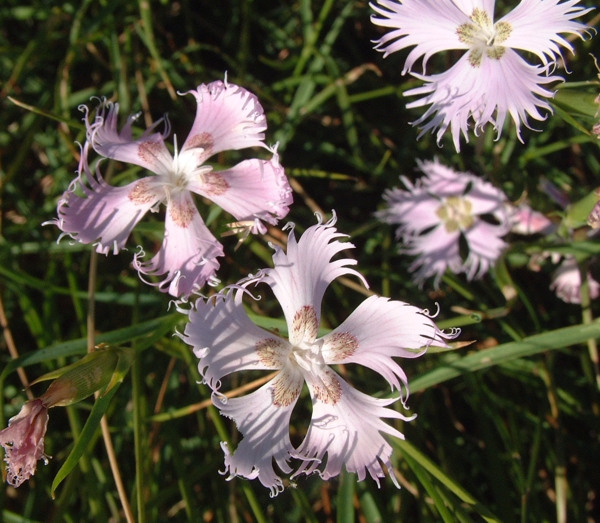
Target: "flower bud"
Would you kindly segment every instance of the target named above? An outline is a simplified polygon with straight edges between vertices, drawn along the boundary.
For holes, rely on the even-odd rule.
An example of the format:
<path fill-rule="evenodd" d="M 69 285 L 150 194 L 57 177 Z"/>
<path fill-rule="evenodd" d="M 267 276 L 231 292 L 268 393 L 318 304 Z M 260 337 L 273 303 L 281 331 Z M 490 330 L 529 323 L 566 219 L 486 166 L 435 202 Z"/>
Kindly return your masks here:
<path fill-rule="evenodd" d="M 8 427 L 0 432 L 0 445 L 4 448 L 8 472 L 7 482 L 16 488 L 35 473 L 37 461 L 41 459 L 47 464 L 49 456 L 44 454 L 44 440 L 48 419 L 48 408 L 56 406 L 67 406 L 82 400 L 102 389 L 106 392 L 118 382 L 122 380 L 134 357 L 134 350 L 101 345 L 74 364 L 44 375 L 32 383 L 54 379 L 45 393 L 38 398 L 25 403 L 18 415 L 10 419 Z"/>
<path fill-rule="evenodd" d="M 74 364 L 62 369 L 63 373 L 51 383 L 46 392 L 40 397 L 47 407 L 66 406 L 80 401 L 105 387 L 110 383 L 116 368 L 119 358 L 119 349 L 112 347 L 102 347 L 90 353 Z M 37 382 L 45 378 L 41 377 Z"/>

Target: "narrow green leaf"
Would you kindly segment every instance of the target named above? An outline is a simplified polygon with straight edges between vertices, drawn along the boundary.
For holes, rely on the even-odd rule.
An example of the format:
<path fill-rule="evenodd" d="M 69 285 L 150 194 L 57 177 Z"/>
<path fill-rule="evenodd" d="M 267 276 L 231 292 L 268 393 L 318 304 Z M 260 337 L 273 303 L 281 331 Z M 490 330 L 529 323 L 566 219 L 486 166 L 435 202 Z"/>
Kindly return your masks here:
<path fill-rule="evenodd" d="M 51 489 L 51 494 L 54 499 L 54 493 L 59 485 L 77 464 L 79 460 L 88 449 L 89 444 L 92 440 L 96 431 L 99 427 L 101 419 L 108 407 L 112 398 L 118 389 L 120 384 L 117 384 L 106 394 L 98 398 L 95 403 L 83 429 L 71 452 L 57 473 L 53 481 Z"/>
<path fill-rule="evenodd" d="M 139 338 L 146 338 L 146 340 L 153 340 L 171 330 L 181 321 L 182 316 L 179 312 L 173 314 L 141 323 L 133 326 L 98 335 L 95 340 L 97 344 L 104 343 L 114 345 L 123 344 Z M 5 379 L 7 375 L 14 371 L 19 367 L 24 367 L 45 361 L 87 353 L 87 338 L 80 338 L 76 340 L 61 343 L 42 349 L 28 353 L 7 363 L 5 367 L 0 374 L 0 382 Z M 136 348 L 141 349 L 139 343 Z"/>
<path fill-rule="evenodd" d="M 415 447 L 411 444 L 405 441 L 397 439 L 390 439 L 392 446 L 404 456 L 408 455 L 413 460 L 464 502 L 472 506 L 473 510 L 477 511 L 481 515 L 485 521 L 500 523 L 500 520 L 490 512 L 487 508 L 482 505 L 469 493 L 447 475 L 428 458 Z"/>
<path fill-rule="evenodd" d="M 479 351 L 449 363 L 441 363 L 433 370 L 412 380 L 410 384 L 411 392 L 421 391 L 448 380 L 466 373 L 477 371 L 485 368 L 505 363 L 515 359 L 534 355 L 545 351 L 554 350 L 585 342 L 589 339 L 600 337 L 600 320 L 596 320 L 588 325 L 579 325 L 558 329 L 526 338 L 521 341 L 505 343 L 496 347 Z"/>
<path fill-rule="evenodd" d="M 450 513 L 438 491 L 436 486 L 433 484 L 425 470 L 419 465 L 407 454 L 403 456 L 405 461 L 413 471 L 417 477 L 419 481 L 427 491 L 431 497 L 439 514 L 445 523 L 454 523 L 454 519 Z"/>
<path fill-rule="evenodd" d="M 33 106 L 21 102 L 10 96 L 6 97 L 14 104 L 33 113 L 38 114 L 45 117 L 65 124 L 77 129 L 81 130 L 85 130 L 85 126 L 77 121 L 68 118 L 64 118 L 60 116 L 55 114 Z"/>

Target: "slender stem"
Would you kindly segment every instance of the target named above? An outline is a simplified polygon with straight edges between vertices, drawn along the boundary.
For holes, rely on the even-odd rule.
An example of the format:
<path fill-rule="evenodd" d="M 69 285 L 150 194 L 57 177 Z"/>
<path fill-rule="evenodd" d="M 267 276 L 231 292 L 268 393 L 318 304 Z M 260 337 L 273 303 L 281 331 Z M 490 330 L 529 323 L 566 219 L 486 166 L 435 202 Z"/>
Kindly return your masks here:
<path fill-rule="evenodd" d="M 540 371 L 540 376 L 546 385 L 547 391 L 547 395 L 550 407 L 550 423 L 554 429 L 555 435 L 555 450 L 556 454 L 555 477 L 556 513 L 556 519 L 557 523 L 567 523 L 567 505 L 568 479 L 566 473 L 565 445 L 562 433 L 561 420 L 558 396 L 552 372 L 554 365 L 555 355 L 551 353 L 547 355 L 547 364 Z"/>
<path fill-rule="evenodd" d="M 592 323 L 593 319 L 589 289 L 589 282 L 587 272 L 587 262 L 584 262 L 579 265 L 579 269 L 581 281 L 580 292 L 583 324 L 587 325 Z M 594 369 L 595 375 L 596 385 L 599 391 L 600 389 L 600 361 L 596 339 L 589 339 L 587 342 L 588 350 Z"/>
<path fill-rule="evenodd" d="M 3 335 L 7 346 L 11 356 L 14 359 L 18 358 L 19 354 L 10 329 L 3 304 L 2 297 L 0 293 L 0 324 L 3 330 Z M 29 384 L 26 374 L 23 368 L 19 367 L 17 371 L 19 378 L 25 389 L 26 394 L 29 400 L 34 398 L 32 391 L 28 388 Z"/>
<path fill-rule="evenodd" d="M 144 457 L 148 452 L 144 452 L 145 444 L 144 420 L 146 416 L 146 406 L 142 380 L 141 363 L 139 356 L 134 359 L 131 370 L 132 380 L 133 421 L 134 435 L 134 446 L 136 470 L 136 498 L 138 523 L 143 523 L 147 520 L 146 515 L 145 488 L 146 471 L 144 465 Z M 138 323 L 138 301 L 139 293 L 136 291 L 136 305 L 133 312 L 132 325 Z"/>
<path fill-rule="evenodd" d="M 128 523 L 135 523 L 133 515 L 123 483 L 114 449 L 106 416 L 103 416 L 101 420 L 101 427 L 104 443 L 112 473 L 126 519 Z M 93 351 L 95 346 L 95 291 L 97 278 L 98 254 L 94 249 L 91 253 L 89 272 L 88 291 L 87 337 L 88 345 L 88 352 Z"/>

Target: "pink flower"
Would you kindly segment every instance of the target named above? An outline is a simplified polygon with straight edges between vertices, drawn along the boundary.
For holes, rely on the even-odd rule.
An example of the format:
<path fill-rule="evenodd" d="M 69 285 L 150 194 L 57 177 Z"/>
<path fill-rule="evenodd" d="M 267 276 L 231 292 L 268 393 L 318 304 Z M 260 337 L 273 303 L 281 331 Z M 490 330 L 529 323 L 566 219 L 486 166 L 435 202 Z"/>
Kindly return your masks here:
<path fill-rule="evenodd" d="M 48 419 L 48 407 L 40 398 L 26 402 L 18 414 L 9 420 L 9 426 L 0 432 L 0 443 L 5 451 L 5 459 L 8 469 L 7 482 L 14 487 L 18 487 L 35 473 L 37 461 L 41 459 L 47 464 L 49 458 L 44 453 L 44 438 L 46 431 Z"/>
<path fill-rule="evenodd" d="M 420 135 L 437 129 L 438 144 L 449 127 L 456 149 L 460 150 L 460 133 L 468 140 L 468 121 L 473 118 L 475 135 L 488 123 L 492 123 L 499 137 L 506 118 L 509 113 L 516 126 L 519 139 L 521 122 L 529 128 L 528 115 L 537 121 L 546 119 L 538 109 L 552 110 L 546 99 L 554 95 L 545 85 L 564 79 L 548 75 L 555 67 L 562 47 L 573 51 L 571 44 L 559 34 L 563 33 L 579 35 L 588 29 L 585 25 L 571 20 L 587 13 L 591 10 L 576 6 L 580 0 L 522 0 L 516 8 L 494 23 L 495 0 L 378 0 L 370 6 L 382 17 L 372 16 L 372 23 L 392 29 L 376 42 L 376 49 L 383 51 L 385 55 L 414 46 L 408 55 L 403 70 L 426 83 L 422 86 L 405 92 L 406 96 L 425 95 L 406 106 L 410 108 L 429 106 L 425 113 L 413 125 L 423 125 Z M 467 51 L 448 71 L 434 75 L 425 75 L 427 60 L 436 53 L 450 50 L 463 50 Z M 526 51 L 538 57 L 540 64 L 532 66 L 514 50 Z M 413 65 L 423 57 L 423 74 L 411 73 Z"/>
<path fill-rule="evenodd" d="M 415 282 L 421 285 L 425 279 L 435 275 L 434 283 L 436 287 L 448 267 L 454 274 L 466 273 L 468 280 L 481 278 L 495 262 L 506 245 L 501 238 L 510 231 L 510 223 L 506 210 L 506 197 L 501 191 L 474 175 L 455 171 L 435 161 L 418 162 L 419 168 L 426 175 L 413 185 L 406 177 L 401 177 L 408 191 L 395 188 L 385 191 L 384 198 L 389 206 L 375 215 L 388 224 L 398 224 L 397 235 L 402 244 L 401 253 L 418 256 L 410 267 L 411 272 L 416 271 Z M 460 247 L 461 237 L 469 250 L 463 258 Z"/>
<path fill-rule="evenodd" d="M 541 233 L 546 234 L 552 232 L 555 228 L 554 224 L 543 214 L 530 208 L 527 204 L 521 204 L 515 208 L 511 205 L 507 205 L 507 211 L 511 225 L 511 232 L 523 235 L 528 235 Z"/>
<path fill-rule="evenodd" d="M 581 276 L 577 262 L 574 257 L 567 257 L 553 274 L 550 289 L 554 291 L 558 297 L 567 303 L 577 304 L 581 304 Z M 600 284 L 594 279 L 588 271 L 588 276 L 589 294 L 591 299 L 597 299 L 600 294 Z"/>
<path fill-rule="evenodd" d="M 407 376 L 392 357 L 414 358 L 423 354 L 429 345 L 447 346 L 443 340 L 456 335 L 441 332 L 425 311 L 402 302 L 376 296 L 368 297 L 338 328 L 318 338 L 322 298 L 330 282 L 341 275 L 354 275 L 366 283 L 360 274 L 349 267 L 357 262 L 347 258 L 330 261 L 334 255 L 354 245 L 336 240 L 345 236 L 336 230 L 334 220 L 309 227 L 297 243 L 291 224 L 286 253 L 278 247 L 273 257 L 274 267 L 225 290 L 206 301 L 197 300 L 183 339 L 194 348 L 204 380 L 213 390 L 213 401 L 222 414 L 233 419 L 244 436 L 233 454 L 224 442 L 226 472 L 232 477 L 256 478 L 275 495 L 284 489 L 282 480 L 274 469 L 273 460 L 284 474 L 291 474 L 290 458 L 301 460 L 292 477 L 317 471 L 324 480 L 338 475 L 343 465 L 362 481 L 368 472 L 377 483 L 384 475 L 383 464 L 390 470 L 392 449 L 381 433 L 403 438 L 401 432 L 384 422 L 381 418 L 413 419 L 388 408 L 396 399 L 376 399 L 354 389 L 333 370 L 330 365 L 356 363 L 369 368 L 382 375 L 392 387 L 400 391 L 407 386 Z M 280 303 L 287 322 L 289 339 L 256 326 L 246 314 L 242 300 L 249 284 L 267 283 Z M 245 397 L 227 399 L 219 393 L 222 379 L 232 373 L 246 370 L 278 371 L 275 377 L 265 385 Z M 289 434 L 290 416 L 303 388 L 306 381 L 313 404 L 312 419 L 303 443 L 297 448 L 292 445 Z"/>
<path fill-rule="evenodd" d="M 203 222 L 192 196 L 192 192 L 213 201 L 237 219 L 236 228 L 262 234 L 267 231 L 261 221 L 273 224 L 286 215 L 292 200 L 291 191 L 275 149 L 269 149 L 263 142 L 266 122 L 263 110 L 256 97 L 241 87 L 217 81 L 188 92 L 195 96 L 199 107 L 192 128 L 180 151 L 175 140 L 175 154 L 170 153 L 164 142 L 170 131 L 168 120 L 164 118 L 157 121 L 137 139 L 132 138 L 132 124 L 138 115 L 130 116 L 121 131 L 117 132 L 118 104 L 109 103 L 100 107 L 93 122 L 88 122 L 86 109 L 87 142 L 83 147 L 78 176 L 59 202 L 57 224 L 63 232 L 84 243 L 96 242 L 98 253 L 107 254 L 112 249 L 115 254 L 121 250 L 134 227 L 148 211 L 157 211 L 161 202 L 166 204 L 165 235 L 161 249 L 150 261 L 142 261 L 143 251 L 134 256 L 134 265 L 141 275 L 166 275 L 158 287 L 174 296 L 187 296 L 213 278 L 219 264 L 216 258 L 223 255 L 222 247 Z M 90 145 L 101 156 L 143 167 L 155 174 L 121 187 L 112 187 L 105 182 L 97 164 L 93 173 L 87 159 Z M 271 160 L 246 160 L 227 170 L 217 171 L 204 163 L 213 155 L 226 150 L 234 150 L 256 146 L 265 147 L 274 154 Z M 152 132 L 162 121 L 165 125 L 162 133 Z"/>

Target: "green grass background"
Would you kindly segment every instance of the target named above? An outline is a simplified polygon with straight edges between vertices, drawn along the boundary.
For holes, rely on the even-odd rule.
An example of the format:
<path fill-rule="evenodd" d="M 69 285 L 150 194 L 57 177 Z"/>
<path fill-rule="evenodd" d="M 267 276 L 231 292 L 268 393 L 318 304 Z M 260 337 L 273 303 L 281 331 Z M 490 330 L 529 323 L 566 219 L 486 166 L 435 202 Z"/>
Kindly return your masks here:
<path fill-rule="evenodd" d="M 370 41 L 379 37 L 367 1 L 317 0 L 232 0 L 228 1 L 84 0 L 80 2 L 3 0 L 0 6 L 0 294 L 6 319 L 0 347 L 4 370 L 0 376 L 2 427 L 27 399 L 15 368 L 22 364 L 30 381 L 85 354 L 90 327 L 96 340 L 135 348 L 138 355 L 131 371 L 104 407 L 131 519 L 140 522 L 355 522 L 600 521 L 600 402 L 597 368 L 592 360 L 600 327 L 597 303 L 582 307 L 563 303 L 548 289 L 554 265 L 547 258 L 535 273 L 526 264 L 541 252 L 572 253 L 593 268 L 600 245 L 584 223 L 600 171 L 598 140 L 589 132 L 597 119 L 598 72 L 589 53 L 599 54 L 598 39 L 573 40 L 577 56 L 565 53 L 568 82 L 555 98 L 555 113 L 519 140 L 509 123 L 498 141 L 490 128 L 456 153 L 447 136 L 440 149 L 430 135 L 416 141 L 417 131 L 409 125 L 421 113 L 406 110 L 402 93 L 420 82 L 400 74 L 406 51 L 383 60 Z M 176 94 L 224 77 L 258 95 L 268 117 L 267 143 L 279 142 L 280 158 L 293 185 L 295 202 L 288 217 L 299 233 L 316 222 L 313 212 L 338 213 L 338 230 L 351 235 L 356 248 L 349 252 L 375 292 L 431 310 L 441 307 L 437 320 L 442 327 L 462 326 L 460 341 L 475 341 L 470 346 L 402 362 L 411 382 L 410 407 L 418 419 L 401 427 L 407 442 L 394 441 L 394 462 L 403 489 L 397 491 L 387 478 L 380 487 L 347 474 L 325 483 L 317 475 L 301 479 L 273 500 L 257 481 L 225 480 L 220 440 L 239 441 L 235 426 L 209 405 L 209 389 L 199 382 L 195 356 L 173 332 L 184 330 L 185 317 L 168 308 L 170 298 L 141 283 L 130 265 L 136 244 L 155 251 L 162 238 L 161 216 L 151 215 L 136 230 L 126 250 L 115 256 L 92 256 L 90 247 L 58 240 L 58 228 L 40 224 L 55 217 L 58 199 L 74 177 L 84 132 L 78 105 L 96 106 L 98 96 L 120 102 L 122 117 L 140 111 L 139 131 L 166 112 L 181 143 L 196 115 L 193 97 Z M 416 160 L 436 157 L 456 169 L 471 171 L 504 190 L 513 202 L 526 194 L 532 205 L 562 225 L 553 237 L 515 238 L 493 272 L 470 284 L 461 276 L 446 275 L 439 289 L 415 287 L 407 270 L 411 260 L 398 254 L 393 229 L 374 220 L 384 189 L 398 185 L 400 174 L 415 179 Z M 20 488 L 0 487 L 0 511 L 4 522 L 115 522 L 127 520 L 97 423 L 80 437 L 95 402 L 89 399 L 71 407 L 51 410 L 45 450 L 53 459 Z M 225 285 L 272 264 L 270 242 L 286 237 L 273 227 L 266 238 L 250 238 L 235 252 L 236 237 L 222 238 L 226 251 L 218 276 Z M 324 300 L 323 328 L 336 327 L 366 296 L 350 279 L 333 283 Z M 357 388 L 376 395 L 388 395 L 383 379 L 361 368 L 341 369 Z M 265 293 L 252 312 L 268 327 L 280 328 L 282 315 L 276 301 Z M 304 396 L 292 421 L 291 440 L 298 445 L 310 419 L 310 400 Z M 124 183 L 142 175 L 141 169 L 105 161 L 112 185 Z M 229 216 L 199 200 L 200 210 L 217 236 L 226 231 Z M 78 441 L 88 444 L 82 458 L 58 487 L 55 477 Z M 555 205 L 539 184 L 551 180 L 575 205 L 565 211 Z M 224 167 L 264 153 L 253 150 L 223 153 L 210 160 Z M 448 52 L 431 60 L 428 71 L 445 71 L 460 55 Z M 10 334 L 21 358 L 13 363 L 7 349 Z M 249 372 L 232 385 L 240 386 L 262 376 Z M 504 13 L 517 2 L 498 1 L 497 12 Z M 32 392 L 39 396 L 45 385 L 35 385 Z M 597 11 L 584 20 L 594 25 Z"/>

